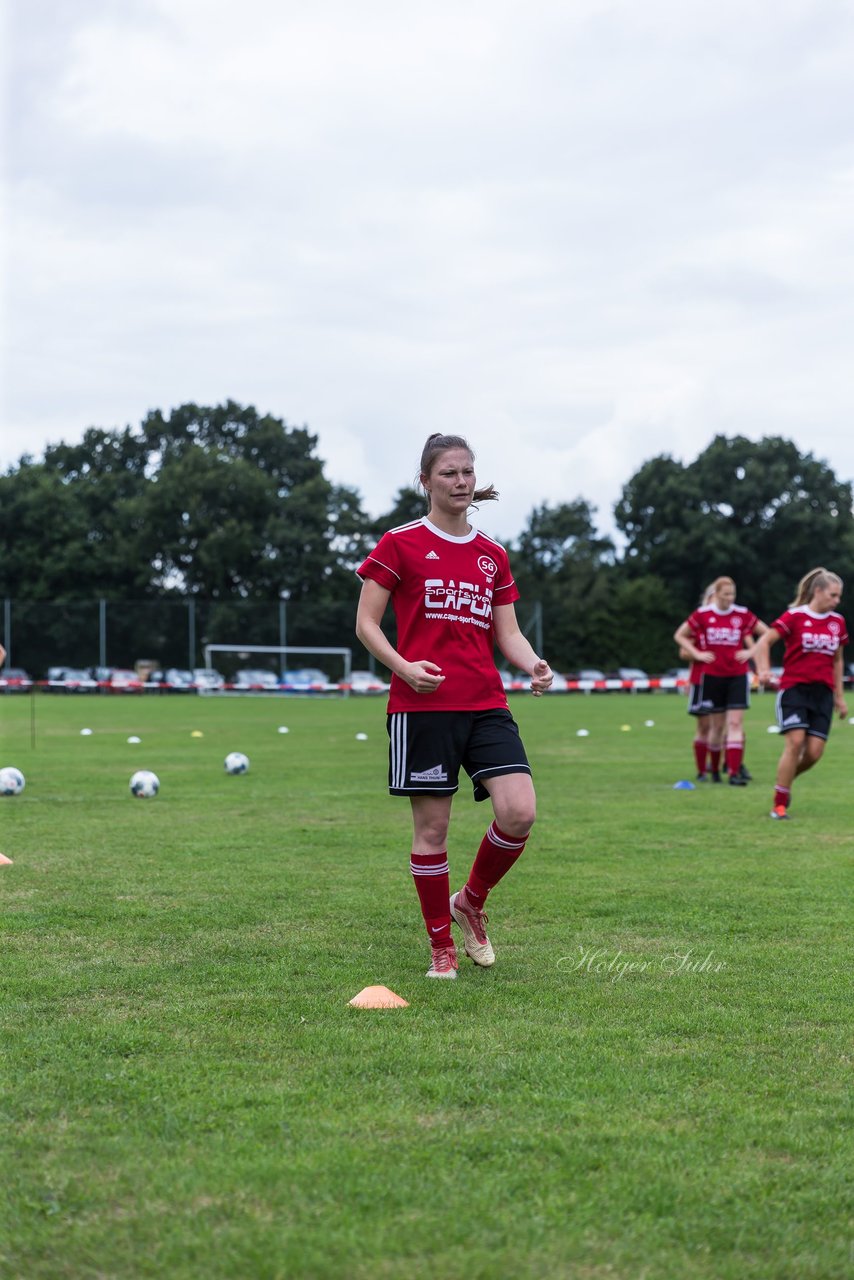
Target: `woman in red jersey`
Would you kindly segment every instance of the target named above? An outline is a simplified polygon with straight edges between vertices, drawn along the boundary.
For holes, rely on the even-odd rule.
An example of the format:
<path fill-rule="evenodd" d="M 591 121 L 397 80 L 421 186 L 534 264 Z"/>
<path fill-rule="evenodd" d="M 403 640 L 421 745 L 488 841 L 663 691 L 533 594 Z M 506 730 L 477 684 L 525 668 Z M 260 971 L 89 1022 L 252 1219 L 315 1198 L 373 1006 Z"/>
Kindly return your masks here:
<path fill-rule="evenodd" d="M 463 437 L 432 434 L 421 456 L 419 482 L 427 497 L 428 515 L 387 532 L 357 571 L 363 582 L 355 628 L 359 640 L 392 674 L 387 721 L 389 740 L 389 792 L 410 798 L 413 823 L 411 868 L 433 952 L 428 978 L 456 978 L 457 964 L 450 919 L 462 929 L 465 951 L 475 963 L 488 968 L 496 959 L 486 931 L 485 897 L 521 855 L 535 818 L 535 797 L 530 767 L 494 661 L 494 643 L 511 664 L 529 673 L 535 697 L 551 687 L 552 671 L 519 630 L 513 605 L 519 596 L 504 548 L 469 523 L 468 512 L 473 503 L 498 498 L 494 486 L 477 490 L 473 453 Z M 473 781 L 475 800 L 491 799 L 494 818 L 482 841 L 465 885 L 450 898 L 447 840 L 453 794 L 457 791 L 460 765 Z M 387 639 L 380 624 L 391 599 L 399 632 L 396 649 Z"/>
<path fill-rule="evenodd" d="M 706 782 L 712 774 L 720 775 L 720 744 L 713 755 L 710 740 L 712 717 L 702 706 L 702 687 L 705 664 L 692 659 L 688 651 L 680 647 L 678 652 L 681 660 L 691 663 L 689 671 L 688 714 L 696 720 L 692 744 L 697 773 L 697 781 Z M 746 782 L 752 781 L 752 776 L 747 769 L 744 760 L 746 737 L 742 721 L 737 721 L 741 729 L 742 747 L 742 758 L 739 775 Z M 715 584 L 711 583 L 702 594 L 699 606 L 704 607 L 711 605 L 715 595 Z M 694 635 L 700 649 L 704 649 L 702 637 Z M 736 717 L 743 716 L 743 712 L 735 711 L 731 714 Z M 724 741 L 729 739 L 728 726 L 725 730 Z"/>
<path fill-rule="evenodd" d="M 769 816 L 775 819 L 787 819 L 793 779 L 814 766 L 822 756 L 829 733 L 834 707 L 841 717 L 848 715 L 843 688 L 844 673 L 843 649 L 848 640 L 845 618 L 836 610 L 842 596 L 842 580 L 835 574 L 820 567 L 809 572 L 799 583 L 796 599 L 772 625 L 756 646 L 755 654 L 760 680 L 766 684 L 770 677 L 769 664 L 770 648 L 780 639 L 785 639 L 786 646 L 777 702 L 777 718 L 780 732 L 786 735 L 783 752 L 778 765 L 773 807 Z"/>
<path fill-rule="evenodd" d="M 743 712 L 749 706 L 750 676 L 747 664 L 752 655 L 754 637 L 762 635 L 768 628 L 749 609 L 735 604 L 736 586 L 731 578 L 723 576 L 714 581 L 711 601 L 699 607 L 680 625 L 674 636 L 675 641 L 697 664 L 703 664 L 694 715 L 710 715 L 709 747 L 712 763 L 712 782 L 720 782 L 720 756 L 725 748 L 730 786 L 744 786 L 747 781 L 741 770 L 744 747 Z"/>
<path fill-rule="evenodd" d="M 688 714 L 696 721 L 692 745 L 694 754 L 698 781 L 706 782 L 710 776 L 709 761 L 709 738 L 711 723 L 711 718 L 707 711 L 701 710 L 703 663 L 697 662 L 685 648 L 680 647 L 678 653 L 681 660 L 690 662 L 688 700 Z M 700 602 L 702 607 L 709 604 L 714 594 L 714 586 L 710 585 L 703 593 Z M 702 638 L 695 635 L 695 639 L 702 650 Z M 719 769 L 719 758 L 715 768 Z"/>

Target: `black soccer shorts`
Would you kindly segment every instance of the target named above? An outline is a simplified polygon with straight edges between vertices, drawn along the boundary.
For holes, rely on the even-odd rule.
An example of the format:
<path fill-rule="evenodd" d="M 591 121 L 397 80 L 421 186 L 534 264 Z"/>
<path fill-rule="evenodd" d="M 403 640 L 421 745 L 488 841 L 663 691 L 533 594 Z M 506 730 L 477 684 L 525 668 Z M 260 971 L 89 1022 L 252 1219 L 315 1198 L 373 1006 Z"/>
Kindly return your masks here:
<path fill-rule="evenodd" d="M 702 673 L 697 714 L 705 715 L 725 712 L 729 710 L 746 709 L 750 707 L 750 681 L 748 673 L 732 676 L 718 676 Z"/>
<path fill-rule="evenodd" d="M 506 773 L 532 773 L 517 726 L 506 707 L 483 711 L 398 712 L 387 715 L 387 728 L 389 739 L 389 793 L 400 796 L 437 795 L 453 795 L 458 789 L 459 768 L 463 768 L 473 783 L 475 801 L 485 800 L 489 795 L 482 781 Z"/>
<path fill-rule="evenodd" d="M 833 689 L 822 683 L 814 682 L 797 684 L 780 691 L 777 696 L 776 709 L 777 722 L 782 734 L 794 729 L 804 729 L 808 736 L 813 736 L 826 740 L 830 732 L 834 702 Z"/>

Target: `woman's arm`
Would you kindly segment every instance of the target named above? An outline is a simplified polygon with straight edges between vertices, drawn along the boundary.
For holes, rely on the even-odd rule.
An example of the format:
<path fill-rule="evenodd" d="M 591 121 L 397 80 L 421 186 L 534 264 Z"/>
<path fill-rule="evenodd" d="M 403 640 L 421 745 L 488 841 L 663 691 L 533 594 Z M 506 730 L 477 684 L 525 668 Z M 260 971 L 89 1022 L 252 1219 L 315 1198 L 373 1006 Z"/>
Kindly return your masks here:
<path fill-rule="evenodd" d="M 847 706 L 844 694 L 844 673 L 843 650 L 841 646 L 834 656 L 834 704 L 839 715 L 843 718 L 847 716 Z"/>
<path fill-rule="evenodd" d="M 407 662 L 389 642 L 382 630 L 381 623 L 391 593 L 370 578 L 363 581 L 357 612 L 356 635 L 374 657 L 401 678 L 416 692 L 427 693 L 435 691 L 445 679 L 439 666 L 427 660 Z"/>
<path fill-rule="evenodd" d="M 536 654 L 530 643 L 520 630 L 513 604 L 493 607 L 493 618 L 495 641 L 504 657 L 514 666 L 528 673 L 531 677 L 531 691 L 537 697 L 552 685 L 553 674 L 547 662 Z"/>
<path fill-rule="evenodd" d="M 755 664 L 758 678 L 761 684 L 766 684 L 770 678 L 770 650 L 777 641 L 782 638 L 780 633 L 771 627 L 767 627 L 751 650 L 751 656 Z"/>
<path fill-rule="evenodd" d="M 704 663 L 714 662 L 714 654 L 708 651 L 699 649 L 694 643 L 693 634 L 687 620 L 680 625 L 674 635 L 674 639 L 678 646 L 694 661 Z"/>
<path fill-rule="evenodd" d="M 743 648 L 737 651 L 735 655 L 736 661 L 745 662 L 755 658 L 756 643 L 752 642 L 747 644 L 748 638 L 752 641 L 766 633 L 768 629 L 767 625 L 759 619 L 757 619 L 751 638 L 744 636 L 745 642 Z"/>

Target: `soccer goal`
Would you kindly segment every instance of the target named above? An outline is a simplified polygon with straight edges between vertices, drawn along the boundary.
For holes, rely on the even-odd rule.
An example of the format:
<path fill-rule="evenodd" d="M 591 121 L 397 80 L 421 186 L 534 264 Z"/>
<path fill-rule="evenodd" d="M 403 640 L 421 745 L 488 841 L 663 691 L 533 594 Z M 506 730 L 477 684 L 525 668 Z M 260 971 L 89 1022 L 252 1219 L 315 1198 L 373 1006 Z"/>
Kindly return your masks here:
<path fill-rule="evenodd" d="M 237 644 L 206 644 L 204 648 L 205 668 L 215 670 L 220 661 L 226 677 L 225 688 L 200 690 L 209 693 L 243 693 L 326 694 L 349 693 L 352 664 L 352 649 L 343 647 L 270 646 Z"/>

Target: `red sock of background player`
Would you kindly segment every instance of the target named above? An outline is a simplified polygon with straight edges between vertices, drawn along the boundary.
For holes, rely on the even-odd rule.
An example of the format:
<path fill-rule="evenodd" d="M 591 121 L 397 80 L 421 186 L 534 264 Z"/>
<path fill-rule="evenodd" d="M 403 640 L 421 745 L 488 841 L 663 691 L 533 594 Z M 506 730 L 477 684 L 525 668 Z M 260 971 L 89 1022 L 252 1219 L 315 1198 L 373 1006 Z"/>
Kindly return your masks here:
<path fill-rule="evenodd" d="M 730 778 L 734 777 L 739 774 L 743 756 L 743 746 L 741 742 L 727 742 L 726 747 L 726 758 L 727 768 Z"/>
<path fill-rule="evenodd" d="M 720 769 L 721 748 L 709 748 L 709 754 L 711 771 L 714 773 L 718 773 Z"/>
<path fill-rule="evenodd" d="M 412 852 L 410 863 L 410 869 L 413 876 L 428 934 L 433 945 L 444 945 L 451 942 L 451 936 L 449 903 L 450 891 L 447 851 L 436 854 L 420 855 Z"/>
<path fill-rule="evenodd" d="M 524 850 L 529 834 L 519 837 L 509 836 L 502 832 L 493 820 L 483 838 L 464 889 L 465 899 L 477 909 L 483 909 L 488 893 L 507 873 Z"/>
<path fill-rule="evenodd" d="M 774 800 L 773 804 L 775 808 L 781 807 L 788 809 L 790 803 L 791 795 L 790 789 L 777 785 L 775 787 Z"/>
<path fill-rule="evenodd" d="M 705 774 L 706 770 L 706 761 L 708 748 L 706 740 L 696 737 L 693 742 L 693 747 L 695 758 L 696 766 L 698 774 Z"/>

